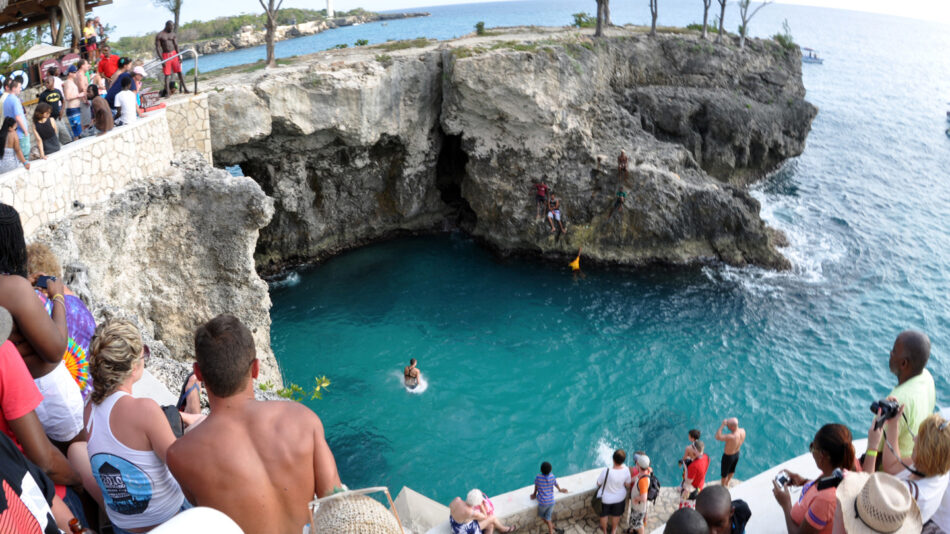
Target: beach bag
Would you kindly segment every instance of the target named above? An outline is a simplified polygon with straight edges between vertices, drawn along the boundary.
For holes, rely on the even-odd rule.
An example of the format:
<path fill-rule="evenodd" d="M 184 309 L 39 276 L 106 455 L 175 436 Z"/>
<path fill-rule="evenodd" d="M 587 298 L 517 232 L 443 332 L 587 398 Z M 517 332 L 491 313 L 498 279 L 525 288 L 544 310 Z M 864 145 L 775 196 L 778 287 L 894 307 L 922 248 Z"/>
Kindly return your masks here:
<path fill-rule="evenodd" d="M 598 486 L 591 500 L 591 505 L 595 513 L 600 517 L 603 507 L 602 499 L 603 491 L 601 490 L 605 490 L 607 479 L 609 475 L 609 468 L 605 470 L 605 479 L 603 484 Z M 600 494 L 598 497 L 598 492 Z"/>

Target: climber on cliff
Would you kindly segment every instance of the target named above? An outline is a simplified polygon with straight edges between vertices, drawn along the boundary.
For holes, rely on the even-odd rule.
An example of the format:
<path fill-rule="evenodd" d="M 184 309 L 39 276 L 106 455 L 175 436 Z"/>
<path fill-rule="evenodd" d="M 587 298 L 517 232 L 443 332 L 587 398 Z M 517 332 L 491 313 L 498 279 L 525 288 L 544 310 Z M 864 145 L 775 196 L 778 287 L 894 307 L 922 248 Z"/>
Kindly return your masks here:
<path fill-rule="evenodd" d="M 566 233 L 562 223 L 562 219 L 559 199 L 552 193 L 549 198 L 548 203 L 548 210 L 547 217 L 552 234 L 556 231 L 555 222 L 556 221 L 561 233 Z"/>
<path fill-rule="evenodd" d="M 547 192 L 549 188 L 546 184 L 547 175 L 543 175 L 540 181 L 535 182 L 534 186 L 536 189 L 536 218 L 540 219 L 542 215 L 542 210 L 546 208 L 547 202 Z"/>
<path fill-rule="evenodd" d="M 608 222 L 616 213 L 621 213 L 620 219 L 622 223 L 622 211 L 626 200 L 627 194 L 621 186 L 616 195 L 614 205 L 608 217 Z"/>
<path fill-rule="evenodd" d="M 155 40 L 155 49 L 158 57 L 162 60 L 169 60 L 162 64 L 163 68 L 165 84 L 165 93 L 168 94 L 170 77 L 173 73 L 177 73 L 183 94 L 188 92 L 182 73 L 180 57 L 178 55 L 179 49 L 175 32 L 175 24 L 171 21 L 167 21 L 163 31 L 157 34 Z"/>
<path fill-rule="evenodd" d="M 626 154 L 625 150 L 621 150 L 621 152 L 618 158 L 618 180 L 622 184 L 624 179 L 625 181 L 628 177 L 628 158 Z"/>

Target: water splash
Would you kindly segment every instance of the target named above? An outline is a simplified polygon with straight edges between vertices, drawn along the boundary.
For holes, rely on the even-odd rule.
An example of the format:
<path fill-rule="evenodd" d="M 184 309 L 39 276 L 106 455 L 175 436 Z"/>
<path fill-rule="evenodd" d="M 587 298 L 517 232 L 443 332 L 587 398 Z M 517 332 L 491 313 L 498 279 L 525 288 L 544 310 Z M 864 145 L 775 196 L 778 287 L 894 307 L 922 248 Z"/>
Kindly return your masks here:
<path fill-rule="evenodd" d="M 292 272 L 291 273 L 282 278 L 275 280 L 269 282 L 269 287 L 271 290 L 280 288 L 293 287 L 297 285 L 301 282 L 301 278 L 298 272 Z"/>
<path fill-rule="evenodd" d="M 419 385 L 415 388 L 410 388 L 405 385 L 403 372 L 399 371 L 392 371 L 391 375 L 406 391 L 408 393 L 418 395 L 424 393 L 427 389 L 429 384 L 425 377 L 424 373 L 420 371 L 419 380 Z"/>

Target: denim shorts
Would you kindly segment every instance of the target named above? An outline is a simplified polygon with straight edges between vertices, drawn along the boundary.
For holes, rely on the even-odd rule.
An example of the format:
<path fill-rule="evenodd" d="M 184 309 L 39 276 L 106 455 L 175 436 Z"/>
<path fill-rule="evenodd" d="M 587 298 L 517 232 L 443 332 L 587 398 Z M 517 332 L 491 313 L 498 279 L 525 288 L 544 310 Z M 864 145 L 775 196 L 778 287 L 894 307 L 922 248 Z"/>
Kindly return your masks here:
<path fill-rule="evenodd" d="M 549 505 L 538 505 L 538 517 L 548 521 L 552 519 L 553 510 L 554 508 L 554 503 Z"/>

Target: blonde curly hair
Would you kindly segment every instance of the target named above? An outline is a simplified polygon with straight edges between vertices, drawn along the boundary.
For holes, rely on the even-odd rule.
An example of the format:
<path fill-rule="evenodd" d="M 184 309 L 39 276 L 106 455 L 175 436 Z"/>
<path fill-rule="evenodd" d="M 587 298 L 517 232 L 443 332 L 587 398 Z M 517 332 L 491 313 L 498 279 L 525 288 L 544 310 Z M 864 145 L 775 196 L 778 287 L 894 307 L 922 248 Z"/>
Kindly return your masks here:
<path fill-rule="evenodd" d="M 94 403 L 99 404 L 116 390 L 131 374 L 137 361 L 141 357 L 144 345 L 138 328 L 132 322 L 122 319 L 113 319 L 98 325 L 90 346 L 90 369 L 94 388 L 91 399 Z"/>
<path fill-rule="evenodd" d="M 62 279 L 62 270 L 60 262 L 56 256 L 46 244 L 42 243 L 32 243 L 26 247 L 27 253 L 27 270 L 29 274 L 42 273 Z"/>

